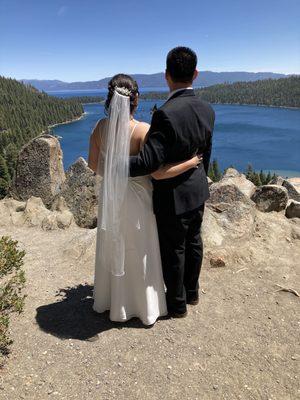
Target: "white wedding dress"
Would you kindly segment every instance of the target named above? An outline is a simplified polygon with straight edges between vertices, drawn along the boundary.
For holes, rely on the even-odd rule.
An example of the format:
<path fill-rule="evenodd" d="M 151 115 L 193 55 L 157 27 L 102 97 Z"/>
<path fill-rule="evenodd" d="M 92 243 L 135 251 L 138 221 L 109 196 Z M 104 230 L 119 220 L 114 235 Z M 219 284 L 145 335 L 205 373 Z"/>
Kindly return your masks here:
<path fill-rule="evenodd" d="M 155 216 L 152 207 L 152 184 L 150 176 L 141 177 L 129 178 L 124 202 L 121 210 L 120 233 L 124 239 L 125 256 L 124 261 L 124 274 L 120 276 L 115 275 L 104 265 L 103 256 L 100 250 L 101 232 L 98 227 L 93 298 L 93 310 L 99 313 L 109 310 L 109 316 L 112 321 L 124 322 L 136 316 L 146 325 L 152 325 L 158 317 L 166 315 L 167 311 L 157 228 Z M 98 214 L 102 211 L 100 206 Z M 104 252 L 109 250 L 103 249 Z M 102 217 L 98 215 L 98 219 Z"/>

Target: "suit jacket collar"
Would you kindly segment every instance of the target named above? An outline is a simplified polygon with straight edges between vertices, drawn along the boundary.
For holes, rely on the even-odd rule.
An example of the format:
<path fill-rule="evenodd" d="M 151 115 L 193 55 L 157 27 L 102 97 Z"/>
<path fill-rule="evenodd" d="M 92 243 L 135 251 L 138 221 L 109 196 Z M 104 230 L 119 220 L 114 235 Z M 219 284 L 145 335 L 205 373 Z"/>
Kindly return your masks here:
<path fill-rule="evenodd" d="M 196 96 L 195 95 L 194 89 L 188 89 L 184 88 L 181 90 L 176 91 L 168 100 L 167 98 L 166 102 L 167 102 L 177 97 Z"/>

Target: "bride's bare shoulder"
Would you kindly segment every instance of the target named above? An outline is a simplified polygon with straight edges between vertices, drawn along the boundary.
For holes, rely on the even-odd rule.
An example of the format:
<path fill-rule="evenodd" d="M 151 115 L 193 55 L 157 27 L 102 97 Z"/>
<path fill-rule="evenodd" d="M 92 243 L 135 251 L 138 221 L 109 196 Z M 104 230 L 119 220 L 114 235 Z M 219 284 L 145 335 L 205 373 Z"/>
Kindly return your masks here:
<path fill-rule="evenodd" d="M 91 139 L 95 141 L 98 146 L 100 144 L 101 134 L 101 133 L 105 124 L 107 120 L 107 118 L 101 118 L 103 119 L 98 120 L 94 126 L 94 127 L 91 133 Z"/>
<path fill-rule="evenodd" d="M 141 137 L 144 137 L 147 133 L 149 131 L 150 125 L 148 123 L 144 122 L 140 121 L 136 127 L 136 134 Z"/>
<path fill-rule="evenodd" d="M 107 122 L 107 118 L 101 118 L 103 119 L 99 119 L 96 123 L 94 127 L 93 131 L 97 130 L 101 130 L 101 129 L 105 124 Z"/>

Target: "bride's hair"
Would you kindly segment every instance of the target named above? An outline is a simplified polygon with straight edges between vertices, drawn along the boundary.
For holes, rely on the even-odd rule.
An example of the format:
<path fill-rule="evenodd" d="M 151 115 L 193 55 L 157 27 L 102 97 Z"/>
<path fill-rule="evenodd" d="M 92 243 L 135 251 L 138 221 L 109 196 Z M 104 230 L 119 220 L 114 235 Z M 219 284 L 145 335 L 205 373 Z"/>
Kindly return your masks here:
<path fill-rule="evenodd" d="M 107 98 L 105 104 L 105 109 L 108 113 L 109 106 L 115 90 L 116 90 L 121 94 L 128 95 L 130 98 L 130 112 L 132 115 L 137 106 L 137 95 L 139 95 L 139 91 L 137 82 L 130 76 L 125 74 L 117 74 L 111 78 L 108 84 L 108 91 Z"/>

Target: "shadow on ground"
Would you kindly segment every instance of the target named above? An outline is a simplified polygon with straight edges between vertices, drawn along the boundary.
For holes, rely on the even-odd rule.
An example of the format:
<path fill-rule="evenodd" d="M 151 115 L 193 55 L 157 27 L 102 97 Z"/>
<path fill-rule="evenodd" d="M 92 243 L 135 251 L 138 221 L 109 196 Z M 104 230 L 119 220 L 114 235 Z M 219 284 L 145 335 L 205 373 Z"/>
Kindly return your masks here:
<path fill-rule="evenodd" d="M 44 331 L 62 339 L 69 339 L 88 340 L 92 341 L 97 339 L 98 335 L 105 331 L 112 329 L 135 328 L 149 328 L 141 323 L 139 319 L 135 318 L 123 323 L 117 323 L 109 320 L 109 311 L 101 314 L 95 312 L 92 308 L 93 302 L 92 295 L 93 286 L 87 284 L 85 285 L 79 285 L 75 287 L 68 287 L 59 290 L 57 296 L 63 296 L 62 300 L 56 302 L 41 306 L 37 308 L 36 320 L 40 328 Z"/>

